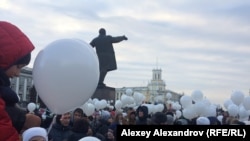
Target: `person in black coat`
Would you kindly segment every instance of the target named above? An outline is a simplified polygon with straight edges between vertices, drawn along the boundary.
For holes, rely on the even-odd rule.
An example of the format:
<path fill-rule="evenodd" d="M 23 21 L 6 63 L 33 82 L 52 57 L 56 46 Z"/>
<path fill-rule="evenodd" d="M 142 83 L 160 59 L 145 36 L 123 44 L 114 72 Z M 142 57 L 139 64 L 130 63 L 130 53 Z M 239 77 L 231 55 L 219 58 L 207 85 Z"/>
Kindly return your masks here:
<path fill-rule="evenodd" d="M 56 121 L 52 126 L 51 130 L 48 131 L 48 139 L 54 141 L 63 141 L 67 140 L 71 133 L 71 129 L 69 124 L 70 122 L 70 114 L 68 111 L 67 113 L 60 115 L 56 115 Z"/>
<path fill-rule="evenodd" d="M 83 118 L 75 120 L 74 119 L 72 130 L 71 128 L 71 133 L 68 138 L 68 141 L 78 141 L 82 138 L 86 136 L 87 136 L 88 131 L 90 127 L 90 125 L 88 121 Z"/>
<path fill-rule="evenodd" d="M 99 31 L 99 36 L 93 39 L 90 43 L 91 46 L 96 48 L 96 52 L 99 60 L 100 74 L 99 80 L 98 87 L 105 87 L 104 80 L 106 75 L 108 71 L 112 71 L 117 69 L 116 59 L 115 56 L 115 52 L 113 47 L 113 43 L 118 43 L 124 40 L 128 40 L 129 39 L 125 36 L 126 35 L 122 36 L 113 37 L 109 35 L 106 35 L 106 30 L 103 28 L 102 27 Z"/>
<path fill-rule="evenodd" d="M 148 114 L 148 108 L 145 106 L 139 106 L 136 110 L 136 117 L 137 115 L 136 120 L 136 125 L 148 125 L 149 123 L 148 119 L 149 115 L 148 116 L 149 112 Z"/>

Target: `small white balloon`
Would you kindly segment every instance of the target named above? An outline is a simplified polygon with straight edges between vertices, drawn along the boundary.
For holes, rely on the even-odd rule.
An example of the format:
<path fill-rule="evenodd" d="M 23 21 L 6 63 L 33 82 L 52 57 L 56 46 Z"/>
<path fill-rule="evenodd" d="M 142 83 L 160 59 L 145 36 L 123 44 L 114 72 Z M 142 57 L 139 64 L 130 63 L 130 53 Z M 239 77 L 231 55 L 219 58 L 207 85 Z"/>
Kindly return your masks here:
<path fill-rule="evenodd" d="M 228 111 L 229 115 L 234 117 L 238 115 L 239 111 L 239 107 L 235 104 L 230 104 L 228 107 Z"/>
<path fill-rule="evenodd" d="M 121 109 L 122 105 L 123 105 L 121 101 L 122 100 L 118 100 L 115 102 L 115 106 L 116 110 Z"/>
<path fill-rule="evenodd" d="M 181 97 L 180 102 L 182 107 L 185 108 L 189 107 L 192 103 L 192 100 L 190 96 L 185 95 Z"/>
<path fill-rule="evenodd" d="M 234 103 L 232 101 L 231 99 L 226 99 L 228 100 L 225 100 L 223 104 L 225 105 L 223 105 L 225 109 L 228 109 L 228 106 Z"/>
<path fill-rule="evenodd" d="M 238 90 L 235 90 L 231 95 L 231 99 L 233 103 L 239 106 L 243 101 L 245 96 L 244 97 L 244 93 Z"/>
<path fill-rule="evenodd" d="M 132 96 L 133 92 L 132 89 L 126 89 L 126 95 L 131 96 Z"/>
<path fill-rule="evenodd" d="M 34 111 L 36 108 L 36 104 L 32 102 L 28 104 L 27 108 L 29 112 L 34 112 Z"/>
<path fill-rule="evenodd" d="M 91 116 L 95 111 L 95 106 L 91 103 L 85 103 L 82 107 L 82 108 L 84 112 L 87 116 Z"/>
<path fill-rule="evenodd" d="M 172 95 L 169 91 L 166 95 L 166 97 L 168 100 L 172 98 Z"/>
<path fill-rule="evenodd" d="M 192 92 L 191 96 L 193 101 L 197 102 L 202 100 L 203 99 L 203 95 L 202 91 L 198 90 L 196 90 Z"/>
<path fill-rule="evenodd" d="M 182 116 L 182 112 L 179 110 L 177 110 L 176 113 L 176 117 L 179 118 Z"/>
<path fill-rule="evenodd" d="M 45 120 L 46 119 L 46 115 L 44 114 L 42 114 L 42 119 Z"/>
<path fill-rule="evenodd" d="M 244 107 L 246 110 L 250 110 L 250 96 L 246 96 L 243 101 L 243 103 L 242 103 Z"/>

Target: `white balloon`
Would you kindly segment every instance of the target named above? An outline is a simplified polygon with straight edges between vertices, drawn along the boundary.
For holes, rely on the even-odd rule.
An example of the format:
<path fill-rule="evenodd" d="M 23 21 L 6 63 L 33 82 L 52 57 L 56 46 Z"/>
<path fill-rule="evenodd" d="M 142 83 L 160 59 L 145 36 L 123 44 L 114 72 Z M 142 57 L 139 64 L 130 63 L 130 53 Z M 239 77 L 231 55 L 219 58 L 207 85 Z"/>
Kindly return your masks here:
<path fill-rule="evenodd" d="M 98 100 L 99 101 L 95 101 L 94 105 L 96 110 L 98 110 L 102 109 L 102 103 Z"/>
<path fill-rule="evenodd" d="M 250 110 L 250 96 L 246 96 L 243 101 L 243 103 L 242 103 L 244 107 L 246 110 Z"/>
<path fill-rule="evenodd" d="M 235 104 L 230 104 L 228 107 L 228 111 L 229 115 L 234 117 L 238 115 L 239 111 L 239 107 Z"/>
<path fill-rule="evenodd" d="M 244 96 L 243 92 L 237 90 L 235 91 L 231 94 L 231 99 L 233 103 L 239 106 L 243 101 L 245 96 Z"/>
<path fill-rule="evenodd" d="M 103 99 L 100 101 L 101 105 L 101 109 L 102 109 L 106 108 L 108 103 L 107 102 L 105 99 Z"/>
<path fill-rule="evenodd" d="M 206 107 L 205 108 L 203 112 L 202 112 L 201 116 L 207 117 L 211 116 L 215 117 L 217 113 L 216 112 L 216 106 L 214 105 L 210 105 Z"/>
<path fill-rule="evenodd" d="M 192 100 L 190 96 L 185 95 L 181 97 L 180 102 L 182 107 L 185 108 L 189 107 L 192 103 Z"/>
<path fill-rule="evenodd" d="M 172 104 L 172 108 L 176 110 L 180 110 L 181 108 L 181 104 L 180 106 L 179 102 L 175 102 Z"/>
<path fill-rule="evenodd" d="M 95 111 L 95 106 L 91 103 L 85 103 L 82 107 L 82 108 L 84 112 L 87 116 L 91 116 Z"/>
<path fill-rule="evenodd" d="M 192 92 L 191 96 L 193 101 L 197 102 L 202 100 L 203 99 L 203 95 L 202 91 L 198 90 L 196 90 Z"/>
<path fill-rule="evenodd" d="M 34 111 L 36 108 L 36 104 L 32 102 L 28 104 L 27 107 L 28 111 L 30 112 L 34 112 Z"/>
<path fill-rule="evenodd" d="M 172 98 L 172 95 L 169 91 L 166 95 L 166 97 L 168 100 Z"/>
<path fill-rule="evenodd" d="M 189 106 L 189 107 L 183 109 L 182 114 L 184 117 L 190 120 L 197 116 L 197 114 L 196 114 L 193 106 Z"/>
<path fill-rule="evenodd" d="M 34 65 L 33 72 L 34 84 L 38 93 L 38 94 L 47 107 L 55 114 L 62 114 L 66 112 L 70 111 L 84 104 L 93 94 L 97 86 L 99 78 L 99 65 L 98 58 L 92 47 L 87 43 L 83 41 L 76 39 L 61 39 L 53 42 L 40 51 L 35 60 Z"/>
<path fill-rule="evenodd" d="M 131 96 L 132 96 L 133 92 L 132 89 L 126 89 L 126 95 Z"/>
<path fill-rule="evenodd" d="M 222 125 L 222 123 L 223 115 L 218 115 L 217 118 Z"/>
<path fill-rule="evenodd" d="M 134 92 L 133 97 L 137 106 L 141 105 L 142 103 L 145 99 L 144 95 L 143 94 L 138 92 Z"/>
<path fill-rule="evenodd" d="M 155 105 L 156 109 L 156 112 L 162 112 L 164 109 L 164 105 L 160 103 L 160 104 Z"/>
<path fill-rule="evenodd" d="M 249 116 L 246 109 L 242 106 L 240 106 L 239 111 L 239 120 L 241 121 L 248 120 Z"/>
<path fill-rule="evenodd" d="M 122 100 L 117 100 L 115 103 L 115 108 L 118 109 L 116 110 L 121 109 L 122 105 L 123 105 L 121 101 Z"/>
<path fill-rule="evenodd" d="M 176 113 L 176 117 L 179 118 L 182 116 L 182 112 L 179 110 L 177 110 Z"/>
<path fill-rule="evenodd" d="M 232 101 L 231 99 L 228 99 L 224 101 L 224 108 L 227 109 L 228 109 L 228 106 L 234 103 Z"/>
<path fill-rule="evenodd" d="M 194 108 L 196 113 L 198 116 L 203 115 L 201 114 L 205 111 L 206 107 L 206 104 L 204 102 L 200 101 L 198 103 L 197 101 L 194 105 Z"/>
<path fill-rule="evenodd" d="M 42 114 L 42 118 L 44 121 L 47 117 L 45 114 Z"/>

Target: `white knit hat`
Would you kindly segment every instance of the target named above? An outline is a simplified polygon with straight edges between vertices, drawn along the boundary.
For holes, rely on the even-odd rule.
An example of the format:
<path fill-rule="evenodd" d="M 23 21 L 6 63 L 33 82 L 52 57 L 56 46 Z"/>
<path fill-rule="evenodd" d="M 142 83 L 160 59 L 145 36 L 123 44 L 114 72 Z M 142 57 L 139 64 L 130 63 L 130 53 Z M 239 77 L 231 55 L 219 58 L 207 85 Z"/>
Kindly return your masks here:
<path fill-rule="evenodd" d="M 198 117 L 196 120 L 196 124 L 199 125 L 210 125 L 210 120 L 206 117 Z"/>
<path fill-rule="evenodd" d="M 30 128 L 24 131 L 22 135 L 23 141 L 29 141 L 32 137 L 36 136 L 40 136 L 45 138 L 45 141 L 48 141 L 48 136 L 47 132 L 44 128 L 40 127 L 34 127 Z"/>
<path fill-rule="evenodd" d="M 98 138 L 93 136 L 87 136 L 82 138 L 78 141 L 102 141 Z"/>

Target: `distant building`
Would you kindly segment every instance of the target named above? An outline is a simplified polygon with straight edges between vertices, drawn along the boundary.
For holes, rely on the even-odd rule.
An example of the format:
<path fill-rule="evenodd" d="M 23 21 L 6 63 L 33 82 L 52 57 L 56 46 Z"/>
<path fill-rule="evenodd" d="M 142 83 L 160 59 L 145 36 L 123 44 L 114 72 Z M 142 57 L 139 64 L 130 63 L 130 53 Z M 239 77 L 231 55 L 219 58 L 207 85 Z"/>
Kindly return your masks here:
<path fill-rule="evenodd" d="M 20 76 L 18 77 L 16 77 L 10 80 L 11 82 L 11 88 L 17 93 L 20 98 L 20 102 L 21 106 L 26 106 L 30 101 L 30 91 L 33 85 L 32 73 L 32 69 L 27 67 L 24 67 L 21 71 Z"/>
<path fill-rule="evenodd" d="M 135 92 L 137 92 L 141 93 L 146 97 L 145 101 L 147 102 L 154 103 L 164 103 L 168 100 L 175 101 L 179 101 L 181 96 L 184 95 L 175 92 L 171 90 L 166 89 L 166 85 L 164 81 L 163 79 L 162 81 L 162 70 L 160 69 L 153 69 L 152 72 L 152 78 L 149 82 L 147 86 L 143 87 L 128 87 L 116 88 L 115 99 L 117 100 L 121 99 L 122 94 L 126 94 L 125 93 L 127 89 L 131 89 Z M 15 78 L 11 79 L 11 88 L 19 95 L 20 99 L 20 105 L 25 108 L 27 104 L 31 102 L 42 104 L 43 104 L 36 92 L 35 92 L 31 94 L 33 85 L 32 70 L 32 68 L 24 67 L 21 71 L 20 76 Z M 169 93 L 173 96 L 169 99 L 165 96 Z"/>
<path fill-rule="evenodd" d="M 131 89 L 134 91 L 132 92 L 137 92 L 141 93 L 146 97 L 145 101 L 147 102 L 154 103 L 166 103 L 167 101 L 168 100 L 175 101 L 179 101 L 182 95 L 184 94 L 180 94 L 175 92 L 171 90 L 166 89 L 166 85 L 164 81 L 162 79 L 162 70 L 160 69 L 153 69 L 152 74 L 152 78 L 148 85 L 144 87 L 130 87 L 116 88 L 116 100 L 122 99 L 121 98 L 122 94 L 125 94 L 127 89 Z M 169 93 L 171 94 L 171 98 L 167 100 L 167 96 L 165 96 Z"/>

